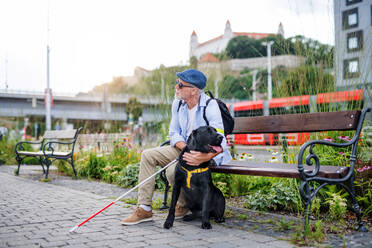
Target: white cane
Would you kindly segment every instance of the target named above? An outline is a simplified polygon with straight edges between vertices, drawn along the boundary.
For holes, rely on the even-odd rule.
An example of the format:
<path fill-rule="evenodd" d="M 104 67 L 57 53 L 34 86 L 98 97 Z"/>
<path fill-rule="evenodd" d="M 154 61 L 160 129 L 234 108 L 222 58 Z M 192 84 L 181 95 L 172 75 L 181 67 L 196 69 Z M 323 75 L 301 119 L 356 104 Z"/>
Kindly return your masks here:
<path fill-rule="evenodd" d="M 169 163 L 158 171 L 149 177 L 144 180 L 133 188 L 117 198 L 117 199 L 113 201 L 109 204 L 91 216 L 85 220 L 81 223 L 72 228 L 69 232 L 72 233 L 74 232 L 80 227 L 100 213 L 102 212 L 109 207 L 125 196 L 127 195 L 154 177 L 161 172 L 166 169 L 178 159 L 175 159 Z"/>

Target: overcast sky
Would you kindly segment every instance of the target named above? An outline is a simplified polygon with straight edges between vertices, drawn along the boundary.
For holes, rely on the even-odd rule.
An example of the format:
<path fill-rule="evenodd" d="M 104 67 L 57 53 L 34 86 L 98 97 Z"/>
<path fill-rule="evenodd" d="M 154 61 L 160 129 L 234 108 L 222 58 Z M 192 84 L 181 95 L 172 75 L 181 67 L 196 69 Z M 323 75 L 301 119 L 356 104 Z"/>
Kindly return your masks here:
<path fill-rule="evenodd" d="M 223 34 L 226 21 L 230 20 L 233 32 L 259 32 L 276 33 L 280 22 L 284 24 L 285 38 L 299 34 L 316 39 L 323 43 L 334 44 L 333 0 L 182 0 L 27 0 L 0 0 L 0 90 L 5 88 L 6 80 L 9 89 L 16 90 L 21 89 L 42 91 L 46 88 L 47 60 L 46 49 L 48 41 L 47 23 L 49 10 L 50 81 L 50 86 L 54 92 L 69 92 L 74 93 L 90 90 L 96 85 L 111 81 L 114 76 L 131 76 L 136 66 L 151 70 L 162 64 L 168 66 L 186 64 L 188 60 L 190 35 L 194 29 L 197 33 L 199 42 L 203 42 Z"/>

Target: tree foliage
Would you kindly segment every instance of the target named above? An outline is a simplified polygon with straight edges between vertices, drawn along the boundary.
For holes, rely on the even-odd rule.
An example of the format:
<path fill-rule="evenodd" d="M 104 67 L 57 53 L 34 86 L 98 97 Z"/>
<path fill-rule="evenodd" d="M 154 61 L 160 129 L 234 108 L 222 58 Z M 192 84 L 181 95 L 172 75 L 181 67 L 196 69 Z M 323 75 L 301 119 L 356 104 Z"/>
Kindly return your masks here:
<path fill-rule="evenodd" d="M 219 90 L 218 88 L 220 98 L 231 99 L 235 98 L 240 100 L 249 99 L 251 98 L 252 92 L 251 88 L 252 86 L 252 76 L 248 73 L 234 77 L 233 75 L 229 75 L 225 76 L 221 82 L 219 84 Z"/>
<path fill-rule="evenodd" d="M 301 36 L 297 36 L 286 39 L 279 35 L 273 35 L 260 39 L 253 39 L 246 36 L 239 36 L 230 40 L 226 48 L 226 52 L 227 56 L 234 59 L 239 58 L 267 57 L 267 47 L 261 44 L 264 42 L 272 41 L 274 42 L 271 48 L 271 53 L 273 56 L 282 55 L 289 55 L 287 54 L 302 56 L 306 58 L 306 64 L 311 65 L 321 65 L 326 68 L 333 67 L 333 47 L 329 45 L 323 44 L 318 41 Z"/>
<path fill-rule="evenodd" d="M 134 121 L 138 121 L 138 119 L 141 115 L 142 117 L 143 108 L 142 104 L 135 98 L 130 98 L 127 105 L 126 106 L 126 112 L 128 116 L 131 114 L 133 115 L 133 119 Z"/>

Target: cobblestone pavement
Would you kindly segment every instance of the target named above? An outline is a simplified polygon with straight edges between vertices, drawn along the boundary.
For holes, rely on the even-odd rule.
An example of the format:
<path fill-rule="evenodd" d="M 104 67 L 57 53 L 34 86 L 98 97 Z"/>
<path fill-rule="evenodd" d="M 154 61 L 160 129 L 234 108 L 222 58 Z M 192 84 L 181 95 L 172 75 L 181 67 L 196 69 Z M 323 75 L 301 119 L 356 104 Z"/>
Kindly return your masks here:
<path fill-rule="evenodd" d="M 41 166 L 22 166 L 19 178 L 12 174 L 16 166 L 0 166 L 0 247 L 158 247 L 294 247 L 287 241 L 283 240 L 284 235 L 260 224 L 256 225 L 238 218 L 227 218 L 225 225 L 213 224 L 213 230 L 200 230 L 200 221 L 188 222 L 176 221 L 173 228 L 168 230 L 162 228 L 166 213 L 154 210 L 154 221 L 133 226 L 120 226 L 120 220 L 132 212 L 133 206 L 122 202 L 118 202 L 80 228 L 73 234 L 69 234 L 70 229 L 110 203 L 115 198 L 125 192 L 122 188 L 113 185 L 83 180 L 72 180 L 68 177 L 58 176 L 51 171 L 52 182 L 46 183 L 39 182 L 42 176 Z M 331 247 L 342 247 L 345 241 L 346 247 L 372 247 L 372 236 L 370 232 L 366 234 L 357 233 L 342 240 L 333 239 L 330 243 Z M 252 218 L 242 209 L 234 209 L 238 214 L 243 213 Z M 278 220 L 283 216 L 277 216 Z"/>

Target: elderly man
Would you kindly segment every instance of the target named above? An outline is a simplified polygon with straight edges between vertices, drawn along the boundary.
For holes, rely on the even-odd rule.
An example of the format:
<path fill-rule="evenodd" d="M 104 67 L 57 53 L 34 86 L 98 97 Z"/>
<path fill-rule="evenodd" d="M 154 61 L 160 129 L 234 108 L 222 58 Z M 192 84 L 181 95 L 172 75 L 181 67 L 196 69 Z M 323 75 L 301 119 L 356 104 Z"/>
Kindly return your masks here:
<path fill-rule="evenodd" d="M 141 157 L 139 179 L 140 182 L 154 174 L 156 166 L 164 166 L 178 157 L 181 151 L 186 145 L 186 140 L 193 130 L 206 125 L 206 123 L 203 117 L 204 107 L 206 110 L 206 117 L 210 125 L 223 133 L 223 123 L 218 105 L 216 101 L 210 101 L 207 108 L 206 103 L 209 98 L 203 91 L 207 79 L 203 73 L 194 69 L 189 69 L 176 74 L 178 77 L 175 87 L 176 91 L 175 98 L 172 105 L 172 117 L 169 129 L 170 141 L 170 146 L 160 147 L 144 150 Z M 140 187 L 138 193 L 138 205 L 130 216 L 121 221 L 122 225 L 132 225 L 152 220 L 152 210 L 151 206 L 153 194 L 155 186 L 155 179 L 152 179 Z M 232 159 L 224 138 L 221 145 L 222 150 L 217 153 L 201 153 L 196 151 L 192 151 L 184 154 L 183 159 L 190 165 L 196 166 L 202 163 L 213 159 L 216 164 L 227 163 Z M 188 211 L 181 191 L 181 193 L 176 207 L 175 218 L 182 218 Z M 173 185 L 174 181 L 174 173 L 177 162 L 173 162 L 175 163 L 167 168 L 166 173 L 169 182 Z"/>

